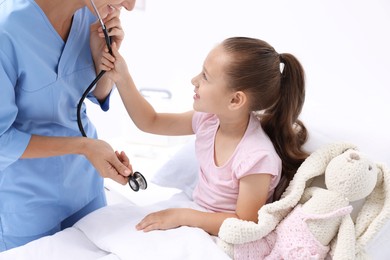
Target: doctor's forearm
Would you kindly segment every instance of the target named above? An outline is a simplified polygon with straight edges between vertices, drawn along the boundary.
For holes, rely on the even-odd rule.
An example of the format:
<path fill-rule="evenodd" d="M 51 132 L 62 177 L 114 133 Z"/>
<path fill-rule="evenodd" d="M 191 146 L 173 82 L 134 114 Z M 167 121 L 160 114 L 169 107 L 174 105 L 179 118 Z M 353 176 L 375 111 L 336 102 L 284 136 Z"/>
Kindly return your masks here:
<path fill-rule="evenodd" d="M 50 137 L 44 136 L 32 135 L 29 143 L 21 158 L 25 159 L 30 158 L 42 158 L 54 156 L 59 156 L 69 154 L 85 154 L 87 144 L 90 140 L 88 138 L 78 137 Z"/>
<path fill-rule="evenodd" d="M 132 172 L 131 165 L 126 165 L 119 159 L 110 145 L 103 140 L 80 137 L 50 137 L 33 135 L 30 140 L 30 141 L 21 158 L 40 158 L 72 154 L 77 154 L 84 155 L 96 169 L 103 178 L 110 178 L 123 185 L 127 183 L 128 177 Z"/>

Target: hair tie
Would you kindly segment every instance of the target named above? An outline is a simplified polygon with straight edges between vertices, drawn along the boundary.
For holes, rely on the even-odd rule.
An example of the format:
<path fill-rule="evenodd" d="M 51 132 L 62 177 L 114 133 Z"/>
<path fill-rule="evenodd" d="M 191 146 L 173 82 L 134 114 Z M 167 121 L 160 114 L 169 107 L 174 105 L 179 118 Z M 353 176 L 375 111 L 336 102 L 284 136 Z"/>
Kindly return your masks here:
<path fill-rule="evenodd" d="M 279 64 L 280 69 L 280 73 L 283 74 L 284 69 L 285 65 L 284 60 L 283 62 L 282 54 L 277 55 L 279 56 L 280 66 Z"/>

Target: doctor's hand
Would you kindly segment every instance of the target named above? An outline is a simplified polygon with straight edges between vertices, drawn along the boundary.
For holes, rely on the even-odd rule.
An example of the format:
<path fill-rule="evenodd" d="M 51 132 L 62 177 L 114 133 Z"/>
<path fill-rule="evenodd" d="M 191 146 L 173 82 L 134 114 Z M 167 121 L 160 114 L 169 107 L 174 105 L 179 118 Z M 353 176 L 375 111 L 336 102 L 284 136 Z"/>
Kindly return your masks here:
<path fill-rule="evenodd" d="M 118 47 L 120 47 L 125 35 L 124 31 L 121 24 L 120 17 L 120 9 L 112 6 L 110 13 L 103 20 L 107 30 L 108 35 L 111 39 L 111 44 L 115 42 Z M 95 64 L 100 64 L 98 63 L 100 60 L 102 51 L 106 48 L 106 44 L 105 37 L 100 23 L 97 19 L 97 21 L 91 25 L 90 29 L 91 33 L 90 36 L 90 46 Z"/>
<path fill-rule="evenodd" d="M 112 7 L 113 12 L 109 13 L 107 17 L 103 19 L 103 21 L 106 27 L 108 34 L 108 35 L 111 39 L 111 43 L 116 43 L 119 49 L 125 36 L 125 34 L 121 24 L 120 15 L 120 9 L 116 7 Z M 98 28 L 99 37 L 103 39 L 104 40 L 105 38 L 102 27 L 100 25 Z"/>
<path fill-rule="evenodd" d="M 84 149 L 84 154 L 87 158 L 92 164 L 102 177 L 111 179 L 123 185 L 127 184 L 128 180 L 128 176 L 132 174 L 132 167 L 127 156 L 126 156 L 124 152 L 119 153 L 114 151 L 110 145 L 104 141 L 97 139 L 88 139 Z"/>

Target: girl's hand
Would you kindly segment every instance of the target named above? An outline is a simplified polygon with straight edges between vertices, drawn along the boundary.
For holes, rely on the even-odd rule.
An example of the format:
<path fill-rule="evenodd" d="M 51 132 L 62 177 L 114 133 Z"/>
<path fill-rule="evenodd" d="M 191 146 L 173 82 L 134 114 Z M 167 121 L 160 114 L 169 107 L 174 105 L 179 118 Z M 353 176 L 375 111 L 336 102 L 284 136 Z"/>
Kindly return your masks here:
<path fill-rule="evenodd" d="M 105 48 L 105 50 L 102 55 L 101 62 L 99 68 L 102 70 L 104 70 L 108 73 L 106 73 L 114 82 L 118 82 L 123 75 L 129 72 L 128 71 L 127 65 L 125 61 L 118 51 L 118 49 L 116 43 L 112 43 L 112 49 L 113 55 L 110 54 L 108 48 Z"/>
<path fill-rule="evenodd" d="M 182 224 L 180 224 L 181 217 L 184 213 L 186 209 L 176 208 L 171 208 L 173 209 L 168 209 L 152 213 L 146 216 L 141 222 L 136 225 L 136 229 L 138 230 L 142 230 L 146 232 L 154 230 L 166 230 L 176 228 L 180 226 L 182 226 Z"/>

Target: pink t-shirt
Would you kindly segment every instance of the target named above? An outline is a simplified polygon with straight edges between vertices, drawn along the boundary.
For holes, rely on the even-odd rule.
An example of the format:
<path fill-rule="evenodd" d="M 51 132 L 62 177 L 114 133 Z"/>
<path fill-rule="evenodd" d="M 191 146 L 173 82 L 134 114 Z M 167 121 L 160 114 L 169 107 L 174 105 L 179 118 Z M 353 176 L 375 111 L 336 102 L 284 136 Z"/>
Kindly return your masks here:
<path fill-rule="evenodd" d="M 245 133 L 230 159 L 222 166 L 216 166 L 214 159 L 214 143 L 215 137 L 219 124 L 219 119 L 213 114 L 199 112 L 195 112 L 193 118 L 193 129 L 196 134 L 195 148 L 200 167 L 198 183 L 193 192 L 193 198 L 196 203 L 210 211 L 234 213 L 236 209 L 236 205 L 239 189 L 239 179 L 247 175 L 254 174 L 269 174 L 273 175 L 268 196 L 269 200 L 272 197 L 274 190 L 280 179 L 282 164 L 281 160 L 274 148 L 272 142 L 263 130 L 258 119 L 252 115 Z"/>

